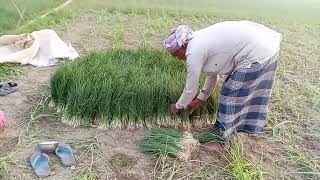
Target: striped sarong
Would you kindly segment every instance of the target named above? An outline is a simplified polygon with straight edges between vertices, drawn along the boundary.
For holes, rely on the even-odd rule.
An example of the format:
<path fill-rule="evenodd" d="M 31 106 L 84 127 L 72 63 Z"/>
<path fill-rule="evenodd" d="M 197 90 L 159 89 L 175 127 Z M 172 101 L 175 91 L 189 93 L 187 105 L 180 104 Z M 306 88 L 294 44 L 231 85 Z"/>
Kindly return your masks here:
<path fill-rule="evenodd" d="M 252 64 L 250 68 L 241 68 L 232 73 L 232 75 L 228 76 L 223 85 L 219 100 L 219 107 L 215 127 L 223 138 L 227 140 L 229 139 L 230 135 L 236 132 L 244 132 L 256 134 L 262 134 L 267 121 L 268 105 L 269 106 L 273 83 L 275 77 L 277 65 L 277 59 L 278 55 L 276 55 L 267 62 L 263 64 L 256 63 Z"/>

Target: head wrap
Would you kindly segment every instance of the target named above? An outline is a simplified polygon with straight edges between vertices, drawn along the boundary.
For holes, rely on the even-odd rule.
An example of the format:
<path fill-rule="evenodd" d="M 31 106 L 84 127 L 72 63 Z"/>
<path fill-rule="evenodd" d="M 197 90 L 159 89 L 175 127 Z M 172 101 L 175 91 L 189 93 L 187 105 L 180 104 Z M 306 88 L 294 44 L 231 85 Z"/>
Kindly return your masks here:
<path fill-rule="evenodd" d="M 191 40 L 193 37 L 193 30 L 187 26 L 183 25 L 180 25 L 177 29 L 173 29 L 171 34 L 165 39 L 164 43 L 164 47 L 171 53 L 176 51 L 182 47 L 182 46 L 187 44 L 189 40 Z"/>

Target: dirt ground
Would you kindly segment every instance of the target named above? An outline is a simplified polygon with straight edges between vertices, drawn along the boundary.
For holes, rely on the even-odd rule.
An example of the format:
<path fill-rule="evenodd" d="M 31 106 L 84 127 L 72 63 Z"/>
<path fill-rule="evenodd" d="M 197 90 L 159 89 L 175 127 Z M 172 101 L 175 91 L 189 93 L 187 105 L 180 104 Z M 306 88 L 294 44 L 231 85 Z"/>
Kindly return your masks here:
<path fill-rule="evenodd" d="M 50 155 L 50 164 L 52 175 L 45 179 L 71 179 L 78 176 L 93 175 L 99 179 L 156 179 L 154 169 L 157 162 L 157 158 L 141 154 L 138 149 L 139 140 L 145 135 L 146 129 L 128 130 L 103 130 L 89 127 L 75 128 L 69 126 L 65 124 L 61 124 L 59 119 L 51 118 L 44 115 L 37 118 L 35 123 L 31 124 L 30 119 L 30 114 L 37 105 L 44 95 L 48 95 L 49 80 L 56 67 L 37 68 L 36 67 L 27 66 L 23 68 L 23 75 L 18 78 L 16 82 L 19 84 L 19 91 L 0 98 L 0 107 L 6 114 L 8 123 L 5 129 L 0 131 L 0 156 L 12 152 L 12 166 L 10 166 L 10 175 L 7 179 L 37 179 L 29 164 L 29 159 L 38 142 L 52 140 L 56 140 L 60 142 L 68 143 L 73 147 L 77 162 L 75 166 L 70 168 L 63 168 L 56 157 Z M 82 55 L 89 51 L 98 51 L 112 46 L 111 39 L 101 36 L 92 36 L 93 30 L 98 20 L 95 16 L 89 15 L 85 15 L 71 24 L 64 30 L 57 31 L 65 41 L 70 41 L 73 45 Z M 263 157 L 263 163 L 274 163 L 274 156 L 279 156 L 280 152 L 268 152 L 264 141 L 257 142 L 257 138 L 243 135 L 246 155 L 253 161 L 260 162 Z M 192 173 L 193 167 L 199 163 L 208 163 L 212 164 L 208 170 L 198 169 L 210 175 L 210 179 L 222 178 L 220 170 L 214 169 L 221 161 L 225 155 L 220 153 L 216 150 L 209 147 L 202 147 L 200 158 L 193 163 L 186 164 Z M 132 47 L 138 34 L 129 34 L 126 41 L 127 47 Z M 288 175 L 274 172 L 273 177 L 286 179 Z M 108 22 L 106 22 L 100 26 L 106 30 L 110 28 Z M 268 146 L 273 145 L 268 142 Z"/>
<path fill-rule="evenodd" d="M 16 82 L 18 83 L 19 87 L 18 91 L 7 96 L 1 97 L 0 106 L 1 110 L 5 112 L 7 119 L 7 126 L 1 133 L 1 138 L 4 138 L 8 141 L 1 141 L 0 143 L 4 145 L 0 147 L 5 150 L 1 150 L 5 152 L 11 149 L 6 146 L 12 147 L 14 143 L 11 142 L 11 140 L 16 141 L 17 136 L 24 133 L 26 125 L 28 124 L 29 114 L 30 112 L 35 106 L 39 101 L 42 96 L 42 93 L 46 93 L 48 87 L 48 83 L 50 78 L 50 74 L 54 71 L 55 67 L 36 68 L 29 66 L 23 68 L 24 74 Z"/>
<path fill-rule="evenodd" d="M 69 179 L 76 176 L 79 173 L 78 164 L 82 164 L 95 166 L 95 173 L 102 179 L 149 179 L 152 174 L 146 174 L 145 170 L 153 167 L 151 157 L 146 157 L 142 158 L 137 148 L 138 142 L 144 134 L 146 130 L 142 129 L 138 130 L 101 130 L 94 128 L 75 128 L 56 122 L 51 122 L 47 117 L 38 118 L 35 127 L 28 128 L 30 117 L 30 113 L 39 102 L 44 94 L 47 94 L 50 77 L 56 67 L 48 67 L 42 68 L 27 66 L 23 68 L 23 75 L 16 80 L 19 86 L 19 91 L 6 96 L 1 97 L 0 108 L 6 113 L 7 119 L 7 127 L 0 132 L 0 155 L 5 155 L 13 151 L 14 153 L 13 161 L 17 164 L 15 168 L 10 169 L 11 179 L 35 179 L 36 177 L 29 165 L 29 158 L 35 148 L 37 143 L 42 141 L 51 140 L 68 143 L 74 148 L 74 152 L 77 159 L 77 165 L 73 168 L 66 169 L 60 166 L 58 159 L 51 155 L 50 158 L 52 158 L 50 163 L 51 169 L 53 175 L 46 179 Z M 98 51 L 112 46 L 109 39 L 98 37 L 87 40 L 93 30 L 92 28 L 97 19 L 93 16 L 83 16 L 77 21 L 65 32 L 59 33 L 66 42 L 70 41 L 77 50 L 81 51 L 81 42 L 87 42 L 86 51 Z M 94 164 L 89 163 L 94 161 Z"/>

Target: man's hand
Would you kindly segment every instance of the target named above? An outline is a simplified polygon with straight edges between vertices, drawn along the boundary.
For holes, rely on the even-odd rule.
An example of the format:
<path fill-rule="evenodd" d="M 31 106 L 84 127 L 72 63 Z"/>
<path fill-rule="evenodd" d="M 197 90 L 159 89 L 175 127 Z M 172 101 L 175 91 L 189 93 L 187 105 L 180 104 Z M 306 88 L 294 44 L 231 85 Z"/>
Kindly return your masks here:
<path fill-rule="evenodd" d="M 197 98 L 198 99 L 194 99 L 188 106 L 188 110 L 190 115 L 196 110 L 199 108 L 203 105 L 203 101 Z"/>
<path fill-rule="evenodd" d="M 170 108 L 171 113 L 174 115 L 176 115 L 179 111 L 179 109 L 177 109 L 175 104 L 172 104 Z"/>

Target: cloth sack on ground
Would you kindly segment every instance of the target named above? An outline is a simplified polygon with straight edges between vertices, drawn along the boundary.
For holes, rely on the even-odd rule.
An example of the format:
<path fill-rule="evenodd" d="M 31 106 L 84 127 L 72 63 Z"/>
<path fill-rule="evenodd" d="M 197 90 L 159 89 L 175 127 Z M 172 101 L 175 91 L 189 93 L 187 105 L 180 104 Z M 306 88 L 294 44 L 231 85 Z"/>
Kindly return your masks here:
<path fill-rule="evenodd" d="M 66 59 L 73 60 L 80 56 L 77 52 L 70 44 L 68 45 L 62 41 L 54 30 L 44 29 L 45 30 L 36 31 L 29 33 L 18 35 L 4 35 L 0 37 L 0 63 L 11 63 L 30 64 L 34 66 L 51 66 L 58 62 L 59 59 Z"/>

